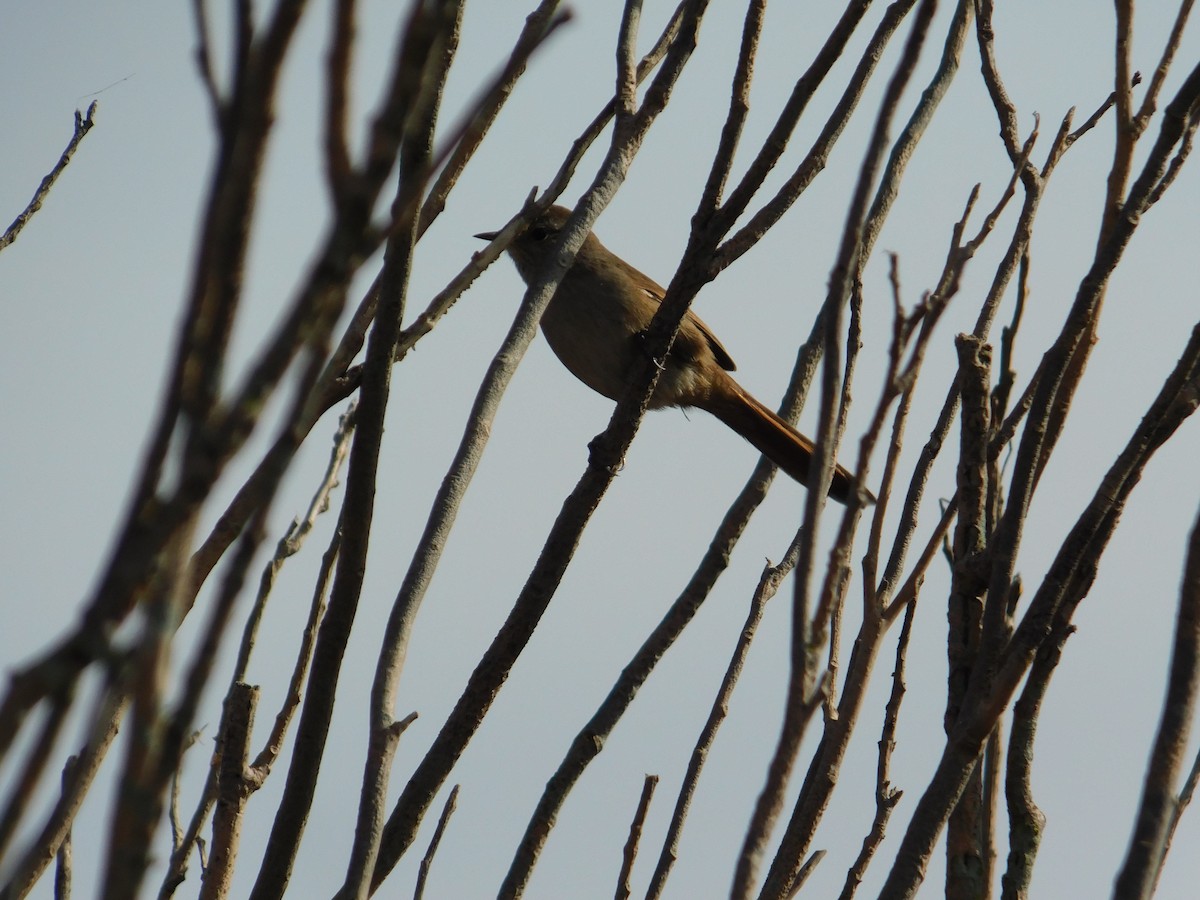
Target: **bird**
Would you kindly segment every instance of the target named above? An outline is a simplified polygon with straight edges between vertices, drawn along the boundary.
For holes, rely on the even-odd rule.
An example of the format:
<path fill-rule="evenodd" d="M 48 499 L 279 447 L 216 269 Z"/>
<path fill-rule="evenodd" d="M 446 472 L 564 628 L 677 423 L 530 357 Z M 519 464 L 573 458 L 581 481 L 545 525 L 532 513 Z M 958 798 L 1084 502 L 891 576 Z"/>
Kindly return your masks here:
<path fill-rule="evenodd" d="M 590 232 L 545 310 L 539 324 L 548 343 L 562 364 L 588 387 L 612 400 L 620 399 L 643 348 L 643 336 L 666 293 L 660 285 L 607 248 Z M 667 407 L 698 408 L 715 416 L 798 482 L 810 487 L 815 445 L 747 391 L 729 373 L 737 368 L 728 351 L 708 326 L 689 309 L 683 319 L 648 405 L 653 410 Z M 567 208 L 552 205 L 515 237 L 506 249 L 523 280 L 530 285 L 556 249 L 558 236 L 572 212 Z M 843 465 L 835 464 L 828 496 L 842 504 L 850 502 L 855 478 Z M 499 232 L 482 232 L 474 236 L 491 242 Z"/>

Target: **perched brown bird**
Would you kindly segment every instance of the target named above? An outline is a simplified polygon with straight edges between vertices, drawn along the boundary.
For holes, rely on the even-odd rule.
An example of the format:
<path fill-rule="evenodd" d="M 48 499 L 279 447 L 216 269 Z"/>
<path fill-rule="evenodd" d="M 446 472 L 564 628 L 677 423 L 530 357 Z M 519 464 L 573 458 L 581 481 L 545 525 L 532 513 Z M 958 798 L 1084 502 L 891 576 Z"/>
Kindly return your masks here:
<path fill-rule="evenodd" d="M 604 247 L 594 235 L 589 234 L 541 318 L 541 328 L 557 357 L 578 379 L 609 399 L 618 399 L 627 385 L 631 370 L 641 350 L 640 340 L 665 295 L 664 288 Z M 799 482 L 808 485 L 814 444 L 742 388 L 727 372 L 736 369 L 732 358 L 706 324 L 690 311 L 685 316 L 650 401 L 650 409 L 671 406 L 700 408 L 716 416 Z M 555 248 L 557 236 L 571 214 L 569 209 L 552 206 L 509 244 L 508 250 L 523 280 L 531 282 Z M 852 476 L 844 467 L 835 465 L 829 496 L 845 504 L 850 496 Z M 477 238 L 493 240 L 496 232 L 476 234 Z"/>

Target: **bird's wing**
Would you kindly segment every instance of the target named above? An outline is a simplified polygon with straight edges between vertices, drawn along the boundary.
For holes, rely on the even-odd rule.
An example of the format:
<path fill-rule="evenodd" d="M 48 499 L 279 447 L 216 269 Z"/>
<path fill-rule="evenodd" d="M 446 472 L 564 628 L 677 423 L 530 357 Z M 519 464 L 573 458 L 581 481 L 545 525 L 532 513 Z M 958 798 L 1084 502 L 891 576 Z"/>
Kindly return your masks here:
<path fill-rule="evenodd" d="M 690 309 L 687 314 L 687 319 L 698 329 L 705 339 L 713 353 L 716 360 L 723 369 L 730 371 L 736 371 L 736 365 L 729 353 L 709 327 Z M 664 288 L 643 273 L 628 265 L 628 273 L 637 285 L 657 304 L 661 304 L 666 292 Z"/>

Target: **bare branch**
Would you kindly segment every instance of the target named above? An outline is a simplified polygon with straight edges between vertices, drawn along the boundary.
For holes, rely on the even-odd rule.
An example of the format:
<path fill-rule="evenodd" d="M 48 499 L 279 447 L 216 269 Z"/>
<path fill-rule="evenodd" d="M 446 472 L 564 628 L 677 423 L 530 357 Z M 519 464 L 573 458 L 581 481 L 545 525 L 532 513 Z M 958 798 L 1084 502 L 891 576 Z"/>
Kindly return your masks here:
<path fill-rule="evenodd" d="M 192 0 L 191 4 L 197 43 L 195 54 L 195 59 L 201 81 L 208 99 L 214 121 L 220 129 L 225 115 L 224 104 L 216 79 L 212 61 L 210 31 L 207 13 L 206 0 Z"/>
<path fill-rule="evenodd" d="M 842 95 L 812 147 L 779 191 L 712 255 L 711 269 L 715 272 L 725 268 L 753 247 L 784 214 L 824 167 L 833 148 L 857 106 L 886 46 L 917 0 L 893 0 L 877 27 Z M 796 85 L 786 107 L 762 148 L 714 222 L 713 229 L 723 235 L 748 206 L 755 193 L 786 148 L 787 139 L 815 91 L 851 36 L 869 3 L 851 2 L 817 58 Z"/>
<path fill-rule="evenodd" d="M 731 86 L 729 108 L 707 182 L 700 200 L 699 209 L 702 215 L 712 215 L 719 206 L 749 109 L 751 79 L 766 7 L 766 0 L 751 0 L 747 6 L 738 58 Z M 786 141 L 780 141 L 780 150 L 786 146 Z"/>
<path fill-rule="evenodd" d="M 1069 630 L 1062 630 L 1042 647 L 1032 667 L 1024 689 L 1014 706 L 1007 765 L 1005 791 L 1009 824 L 1009 850 L 1007 868 L 1002 878 L 1002 900 L 1027 900 L 1035 861 L 1046 819 L 1034 801 L 1032 787 L 1034 744 L 1041 706 L 1050 683 L 1050 676 L 1058 664 Z"/>
<path fill-rule="evenodd" d="M 616 900 L 627 900 L 631 895 L 630 877 L 635 860 L 642 830 L 652 797 L 659 780 L 659 776 L 646 774 L 643 789 L 629 832 L 629 836 L 623 850 L 622 862 L 615 895 Z"/>
<path fill-rule="evenodd" d="M 1196 326 L 1183 355 L 1127 445 L 1104 478 L 1091 502 L 1070 532 L 995 671 L 994 680 L 973 680 L 962 714 L 948 740 L 931 782 L 919 801 L 881 896 L 888 900 L 910 896 L 919 884 L 946 817 L 954 806 L 986 742 L 1036 652 L 1054 630 L 1068 624 L 1071 610 L 1086 594 L 1096 567 L 1117 523 L 1119 512 L 1153 454 L 1200 404 L 1200 325 Z M 984 616 L 1007 617 L 1007 604 L 989 604 Z M 989 636 L 985 618 L 984 647 Z"/>
<path fill-rule="evenodd" d="M 1155 69 L 1141 106 L 1133 119 L 1137 128 L 1140 132 L 1147 127 L 1156 110 L 1158 99 L 1175 56 L 1179 48 L 1189 15 L 1194 4 L 1194 0 L 1181 0 L 1180 7 L 1165 45 L 1158 64 Z"/>
<path fill-rule="evenodd" d="M 333 5 L 333 23 L 327 57 L 324 136 L 326 176 L 335 201 L 349 190 L 352 173 L 347 140 L 348 88 L 353 52 L 356 6 L 355 0 L 338 0 Z"/>
<path fill-rule="evenodd" d="M 73 874 L 73 852 L 70 829 L 65 835 L 55 855 L 56 865 L 54 887 L 54 900 L 69 900 L 71 894 Z M 65 792 L 72 777 L 74 768 L 78 761 L 78 756 L 72 755 L 68 759 L 63 769 L 62 778 L 62 787 Z"/>
<path fill-rule="evenodd" d="M 877 760 L 875 793 L 876 809 L 872 824 L 858 855 L 848 871 L 845 883 L 839 900 L 851 900 L 859 887 L 868 866 L 884 836 L 891 813 L 904 793 L 891 784 L 890 764 L 895 745 L 895 737 L 901 705 L 907 688 L 904 680 L 907 650 L 909 645 L 916 605 L 915 601 L 905 605 L 905 617 L 898 640 L 892 677 L 892 688 L 885 710 Z"/>
<path fill-rule="evenodd" d="M 76 110 L 73 135 L 50 173 L 43 178 L 29 204 L 8 227 L 0 237 L 0 252 L 14 242 L 28 222 L 41 208 L 52 187 L 71 160 L 79 144 L 95 124 L 94 119 L 97 103 L 93 102 L 88 109 L 85 116 Z"/>
<path fill-rule="evenodd" d="M 1167 691 L 1158 731 L 1146 774 L 1136 823 L 1124 863 L 1116 880 L 1113 900 L 1138 900 L 1152 896 L 1165 860 L 1170 825 L 1178 802 L 1175 787 L 1188 745 L 1197 694 L 1200 689 L 1200 521 L 1199 517 L 1193 526 L 1181 589 Z"/>
<path fill-rule="evenodd" d="M 33 887 L 71 832 L 71 826 L 87 792 L 99 771 L 102 762 L 118 732 L 118 724 L 125 702 L 125 696 L 116 697 L 114 692 L 109 692 L 96 714 L 94 725 L 88 740 L 79 753 L 58 801 L 48 815 L 42 828 L 19 859 L 8 882 L 0 887 L 0 896 L 25 896 Z"/>
<path fill-rule="evenodd" d="M 455 809 L 460 786 L 456 784 L 451 790 L 444 806 L 428 848 L 420 864 L 414 894 L 414 900 L 422 900 L 426 883 L 433 859 L 449 821 Z"/>
<path fill-rule="evenodd" d="M 245 804 L 250 794 L 257 786 L 246 782 L 252 781 L 247 764 L 250 741 L 259 694 L 258 688 L 239 682 L 233 686 L 225 699 L 225 710 L 222 721 L 222 732 L 217 735 L 217 804 L 213 822 L 213 840 L 209 862 L 203 873 L 200 900 L 219 900 L 228 896 L 239 845 Z"/>

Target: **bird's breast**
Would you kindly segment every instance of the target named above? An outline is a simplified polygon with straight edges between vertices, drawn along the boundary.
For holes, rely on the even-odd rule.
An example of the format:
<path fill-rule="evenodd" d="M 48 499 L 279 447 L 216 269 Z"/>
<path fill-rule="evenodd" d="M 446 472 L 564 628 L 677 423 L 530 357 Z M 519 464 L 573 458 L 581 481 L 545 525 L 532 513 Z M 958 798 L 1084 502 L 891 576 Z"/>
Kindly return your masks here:
<path fill-rule="evenodd" d="M 551 348 L 563 364 L 578 378 L 594 390 L 611 399 L 617 399 L 624 388 L 633 357 L 634 337 L 644 326 L 639 324 L 626 305 L 614 299 L 593 296 L 591 292 L 572 291 L 569 281 L 565 281 L 541 318 L 541 327 Z"/>

